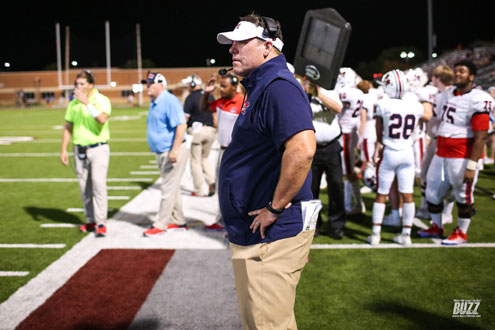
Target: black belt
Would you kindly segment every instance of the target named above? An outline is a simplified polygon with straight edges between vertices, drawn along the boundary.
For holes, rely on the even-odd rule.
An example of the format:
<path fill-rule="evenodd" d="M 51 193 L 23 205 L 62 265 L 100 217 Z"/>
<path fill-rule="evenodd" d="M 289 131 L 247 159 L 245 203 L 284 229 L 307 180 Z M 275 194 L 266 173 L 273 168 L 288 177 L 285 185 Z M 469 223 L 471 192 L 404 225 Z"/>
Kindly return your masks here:
<path fill-rule="evenodd" d="M 77 145 L 78 147 L 89 148 L 93 148 L 98 147 L 98 146 L 107 144 L 109 142 L 101 142 L 94 144 L 85 146 Z"/>
<path fill-rule="evenodd" d="M 223 150 L 227 149 L 227 146 L 220 146 L 220 149 Z"/>
<path fill-rule="evenodd" d="M 317 148 L 323 148 L 329 146 L 333 141 L 333 140 L 329 142 L 327 142 L 317 143 Z"/>

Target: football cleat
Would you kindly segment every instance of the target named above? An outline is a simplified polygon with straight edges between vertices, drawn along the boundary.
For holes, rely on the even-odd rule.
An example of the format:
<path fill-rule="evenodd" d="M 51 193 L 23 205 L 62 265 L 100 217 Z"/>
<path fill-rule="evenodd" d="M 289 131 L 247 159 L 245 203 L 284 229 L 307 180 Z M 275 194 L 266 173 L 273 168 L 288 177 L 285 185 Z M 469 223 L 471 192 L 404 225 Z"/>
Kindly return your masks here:
<path fill-rule="evenodd" d="M 105 237 L 106 235 L 106 226 L 102 224 L 101 224 L 97 226 L 95 234 L 96 237 Z"/>
<path fill-rule="evenodd" d="M 143 232 L 143 236 L 148 237 L 155 237 L 164 233 L 165 233 L 165 230 L 162 230 L 157 228 L 153 226 L 150 227 L 150 228 Z"/>
<path fill-rule="evenodd" d="M 410 246 L 412 245 L 412 241 L 411 240 L 410 235 L 405 234 L 401 234 L 393 238 L 393 240 L 394 242 L 399 244 L 403 246 Z"/>
<path fill-rule="evenodd" d="M 92 222 L 94 223 L 88 223 L 81 226 L 79 228 L 81 232 L 88 232 L 94 230 L 95 226 L 96 228 L 96 223 Z"/>
<path fill-rule="evenodd" d="M 456 227 L 454 231 L 452 233 L 448 238 L 443 240 L 442 243 L 444 245 L 450 245 L 450 246 L 462 244 L 467 242 L 467 234 L 466 234 L 458 227 Z"/>
<path fill-rule="evenodd" d="M 167 232 L 184 231 L 188 230 L 188 229 L 186 225 L 181 225 L 181 226 L 173 224 L 169 224 L 166 229 Z"/>
<path fill-rule="evenodd" d="M 208 225 L 204 227 L 206 231 L 221 231 L 225 230 L 225 228 L 217 223 L 210 225 Z"/>
<path fill-rule="evenodd" d="M 417 232 L 417 235 L 422 238 L 443 238 L 444 233 L 444 229 L 440 227 L 437 224 L 433 223 L 432 224 L 428 229 L 421 230 Z"/>
<path fill-rule="evenodd" d="M 371 235 L 367 238 L 367 242 L 372 245 L 375 246 L 379 244 L 381 239 L 380 234 L 376 234 L 372 233 L 372 235 Z"/>

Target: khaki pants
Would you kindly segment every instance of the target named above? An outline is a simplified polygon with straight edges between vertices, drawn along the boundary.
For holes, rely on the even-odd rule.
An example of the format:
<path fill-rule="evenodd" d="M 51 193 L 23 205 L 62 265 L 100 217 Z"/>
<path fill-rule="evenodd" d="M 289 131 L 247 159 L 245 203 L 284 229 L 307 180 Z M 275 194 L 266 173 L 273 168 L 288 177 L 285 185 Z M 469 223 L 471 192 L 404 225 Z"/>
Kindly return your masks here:
<path fill-rule="evenodd" d="M 78 146 L 75 146 L 74 153 L 74 158 L 75 168 L 79 183 L 81 193 L 81 197 L 85 211 L 85 216 L 90 223 L 94 222 L 98 225 L 102 224 L 105 225 L 107 220 L 108 205 L 107 196 L 107 188 L 106 183 L 109 164 L 110 153 L 108 143 L 97 147 L 86 149 L 86 159 L 82 160 L 78 158 Z"/>
<path fill-rule="evenodd" d="M 176 162 L 172 163 L 169 161 L 168 152 L 156 154 L 157 163 L 160 170 L 162 183 L 161 184 L 161 200 L 157 218 L 152 226 L 164 230 L 170 222 L 179 226 L 187 224 L 182 210 L 182 199 L 180 187 L 181 179 L 184 171 L 188 156 L 186 143 L 182 143 L 179 152 L 178 158 Z"/>
<path fill-rule="evenodd" d="M 191 162 L 191 175 L 192 173 L 194 187 L 196 194 L 203 195 L 202 188 L 204 180 L 209 185 L 215 183 L 215 172 L 213 165 L 209 159 L 210 150 L 216 138 L 216 128 L 209 126 L 202 126 L 198 132 L 194 132 L 190 129 L 188 133 L 192 135 L 193 137 L 191 144 Z"/>
<path fill-rule="evenodd" d="M 245 330 L 258 329 L 277 329 L 284 330 L 297 328 L 294 312 L 296 289 L 302 271 L 305 266 L 314 234 L 314 230 L 309 231 L 303 231 L 296 236 L 268 243 L 264 243 L 248 246 L 242 246 L 230 243 L 235 280 L 237 297 L 240 310 L 242 323 Z"/>

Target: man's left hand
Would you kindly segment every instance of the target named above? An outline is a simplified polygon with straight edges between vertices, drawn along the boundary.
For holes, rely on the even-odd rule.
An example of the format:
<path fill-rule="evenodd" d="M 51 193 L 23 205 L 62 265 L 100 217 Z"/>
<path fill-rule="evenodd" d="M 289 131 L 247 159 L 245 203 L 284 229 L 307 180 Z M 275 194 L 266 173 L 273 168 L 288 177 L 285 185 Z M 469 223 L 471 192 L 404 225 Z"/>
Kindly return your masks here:
<path fill-rule="evenodd" d="M 465 170 L 464 174 L 463 183 L 470 184 L 472 184 L 474 182 L 475 172 L 476 171 L 466 170 Z"/>
<path fill-rule="evenodd" d="M 278 216 L 272 213 L 265 208 L 262 208 L 248 213 L 249 216 L 256 216 L 251 225 L 250 224 L 250 228 L 254 234 L 258 229 L 260 230 L 261 238 L 264 239 L 265 237 L 265 229 L 271 225 L 277 220 Z"/>

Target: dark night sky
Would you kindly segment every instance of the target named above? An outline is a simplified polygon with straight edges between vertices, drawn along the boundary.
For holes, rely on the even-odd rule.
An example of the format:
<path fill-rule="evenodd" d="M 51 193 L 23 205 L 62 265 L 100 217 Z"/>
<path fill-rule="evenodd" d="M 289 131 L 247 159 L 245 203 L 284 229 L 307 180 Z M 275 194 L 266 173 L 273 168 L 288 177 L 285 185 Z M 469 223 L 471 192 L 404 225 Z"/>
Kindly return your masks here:
<path fill-rule="evenodd" d="M 101 1 L 67 2 L 42 2 L 30 3 L 14 0 L 2 5 L 0 50 L 1 71 L 5 61 L 11 63 L 10 71 L 39 70 L 56 61 L 55 22 L 61 23 L 62 61 L 64 61 L 65 26 L 70 26 L 70 59 L 78 61 L 80 67 L 106 66 L 104 22 L 110 20 L 111 50 L 112 67 L 121 66 L 129 59 L 136 59 L 136 45 L 135 24 L 141 23 L 142 59 L 152 59 L 158 67 L 175 67 L 204 66 L 207 58 L 215 58 L 218 66 L 227 66 L 231 63 L 227 47 L 216 43 L 216 33 L 233 29 L 238 21 L 238 17 L 254 11 L 281 21 L 285 44 L 284 51 L 289 62 L 293 59 L 305 13 L 309 9 L 333 7 L 352 25 L 352 33 L 344 62 L 344 66 L 354 66 L 361 61 L 370 61 L 383 49 L 396 46 L 415 46 L 425 53 L 427 48 L 427 0 L 403 2 L 349 0 L 345 1 L 300 1 L 293 4 L 286 2 L 282 5 L 274 2 L 236 1 L 224 2 L 212 1 L 196 4 L 184 1 L 137 1 L 133 4 Z M 494 41 L 495 31 L 495 1 L 464 1 L 461 6 L 452 1 L 434 0 L 434 30 L 437 36 L 437 52 L 454 48 L 459 44 L 466 45 L 474 40 Z"/>

